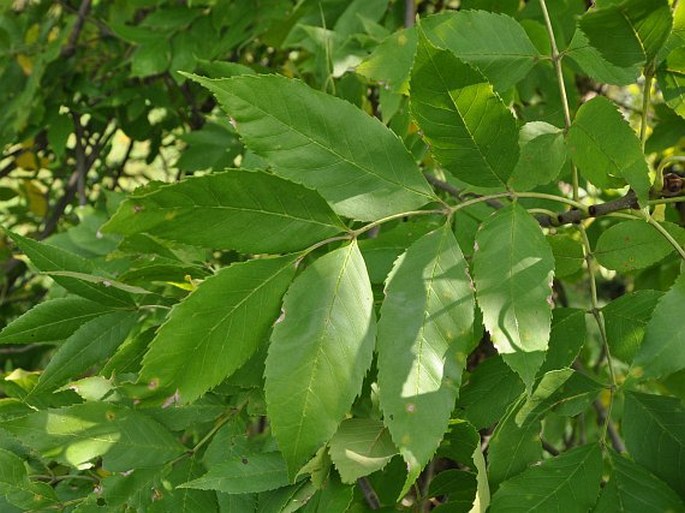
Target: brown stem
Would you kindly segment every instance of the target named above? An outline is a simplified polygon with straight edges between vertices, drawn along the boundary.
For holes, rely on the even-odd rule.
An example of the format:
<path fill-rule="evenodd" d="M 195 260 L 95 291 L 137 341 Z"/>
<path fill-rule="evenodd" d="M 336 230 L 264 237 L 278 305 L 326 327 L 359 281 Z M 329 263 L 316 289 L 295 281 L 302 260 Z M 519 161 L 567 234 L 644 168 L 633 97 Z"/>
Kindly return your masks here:
<path fill-rule="evenodd" d="M 357 480 L 357 484 L 363 494 L 368 507 L 372 510 L 379 510 L 381 506 L 380 500 L 376 492 L 369 481 L 366 477 L 362 477 Z"/>
<path fill-rule="evenodd" d="M 415 22 L 416 12 L 416 7 L 415 0 L 405 0 L 405 11 L 404 26 L 407 28 L 413 27 Z"/>
<path fill-rule="evenodd" d="M 615 426 L 611 420 L 607 418 L 607 412 L 606 410 L 599 400 L 595 400 L 593 404 L 598 416 L 598 421 L 600 425 L 605 425 L 614 450 L 620 453 L 626 452 L 626 448 Z"/>
<path fill-rule="evenodd" d="M 76 21 L 69 36 L 67 43 L 61 51 L 61 58 L 69 58 L 75 54 L 77 42 L 84 25 L 85 19 L 91 6 L 91 0 L 82 0 L 81 4 L 78 11 Z"/>

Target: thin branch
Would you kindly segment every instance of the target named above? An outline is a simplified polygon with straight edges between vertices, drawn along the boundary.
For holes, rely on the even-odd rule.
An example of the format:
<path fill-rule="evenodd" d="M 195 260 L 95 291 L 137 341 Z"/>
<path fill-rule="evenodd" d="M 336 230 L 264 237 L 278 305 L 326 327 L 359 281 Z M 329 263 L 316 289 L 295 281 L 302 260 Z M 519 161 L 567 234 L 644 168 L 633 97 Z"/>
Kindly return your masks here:
<path fill-rule="evenodd" d="M 78 39 L 83 28 L 86 17 L 91 6 L 91 0 L 82 0 L 81 4 L 78 11 L 76 21 L 69 36 L 68 41 L 64 48 L 61 51 L 61 57 L 66 59 L 74 55 L 76 48 Z"/>
<path fill-rule="evenodd" d="M 372 510 L 379 510 L 381 506 L 379 497 L 376 492 L 373 488 L 370 482 L 366 477 L 362 477 L 357 480 L 357 484 L 363 494 L 368 507 Z"/>
<path fill-rule="evenodd" d="M 416 5 L 415 0 L 405 0 L 405 10 L 404 25 L 406 28 L 410 28 L 414 26 L 416 14 Z"/>
<path fill-rule="evenodd" d="M 594 400 L 593 406 L 597 413 L 599 423 L 605 426 L 614 450 L 620 453 L 626 452 L 626 448 L 614 424 L 609 418 L 606 410 L 599 400 Z"/>

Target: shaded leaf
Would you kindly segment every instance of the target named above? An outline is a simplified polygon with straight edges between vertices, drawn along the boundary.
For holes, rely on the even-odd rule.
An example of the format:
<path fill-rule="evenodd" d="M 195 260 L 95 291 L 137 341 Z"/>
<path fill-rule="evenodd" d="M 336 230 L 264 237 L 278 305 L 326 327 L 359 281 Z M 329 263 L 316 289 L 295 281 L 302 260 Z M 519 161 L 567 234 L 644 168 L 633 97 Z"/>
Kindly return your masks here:
<path fill-rule="evenodd" d="M 69 337 L 83 324 L 112 310 L 104 306 L 82 298 L 72 297 L 48 300 L 38 304 L 24 314 L 7 325 L 0 333 L 0 344 L 22 344 L 55 342 L 63 340 Z"/>
<path fill-rule="evenodd" d="M 521 376 L 525 383 L 530 384 L 543 361 L 549 338 L 551 319 L 550 301 L 554 262 L 551 250 L 537 223 L 524 208 L 515 203 L 498 211 L 484 222 L 476 237 L 477 250 L 473 258 L 473 273 L 478 304 L 483 314 L 483 321 L 498 351 L 507 363 Z"/>
<path fill-rule="evenodd" d="M 629 452 L 635 461 L 648 469 L 675 490 L 681 497 L 685 497 L 685 409 L 678 399 L 634 392 L 628 392 L 626 396 L 622 425 L 625 442 Z"/>
<path fill-rule="evenodd" d="M 555 277 L 562 278 L 570 276 L 582 269 L 585 260 L 584 257 L 583 247 L 581 243 L 569 235 L 559 234 L 558 235 L 548 236 L 547 239 L 551 247 L 555 261 Z"/>
<path fill-rule="evenodd" d="M 685 505 L 675 492 L 664 483 L 641 466 L 614 452 L 610 452 L 612 467 L 611 476 L 607 485 L 603 488 L 598 502 L 592 513 L 656 513 L 684 511 Z"/>
<path fill-rule="evenodd" d="M 136 322 L 138 313 L 132 312 L 115 312 L 102 315 L 85 323 L 68 338 L 63 343 L 52 357 L 41 375 L 36 387 L 30 391 L 30 395 L 36 395 L 44 391 L 53 389 L 78 376 L 92 366 L 101 362 L 110 356 L 125 341 Z"/>
<path fill-rule="evenodd" d="M 103 468 L 111 472 L 123 472 L 135 468 L 154 467 L 181 454 L 185 449 L 166 429 L 143 413 L 110 403 L 100 402 L 90 402 L 67 407 L 34 412 L 22 417 L 4 421 L 3 428 L 14 434 L 24 443 L 39 452 L 46 458 L 79 468 L 88 468 L 92 459 L 103 456 Z"/>
<path fill-rule="evenodd" d="M 614 225 L 603 231 L 598 240 L 593 254 L 601 265 L 609 269 L 625 272 L 645 268 L 659 261 L 672 252 L 674 248 L 655 228 L 644 221 L 638 220 L 627 220 Z"/>
<path fill-rule="evenodd" d="M 5 496 L 8 502 L 26 510 L 32 510 L 58 507 L 59 500 L 53 489 L 45 483 L 32 483 L 29 479 L 24 461 L 18 456 L 0 447 L 0 496 Z"/>
<path fill-rule="evenodd" d="M 572 366 L 586 340 L 586 331 L 585 311 L 579 309 L 567 308 L 557 308 L 553 310 L 553 318 L 548 351 L 544 363 L 540 369 L 539 373 L 542 374 L 552 370 L 560 369 Z"/>
<path fill-rule="evenodd" d="M 685 352 L 683 348 L 685 344 L 685 326 L 680 321 L 685 303 L 685 272 L 681 274 L 673 285 L 659 300 L 646 327 L 644 339 L 634 359 L 631 374 L 637 377 L 663 377 L 681 370 L 685 368 Z"/>
<path fill-rule="evenodd" d="M 507 407 L 524 391 L 525 387 L 518 375 L 507 366 L 500 356 L 494 356 L 482 362 L 471 374 L 468 382 L 461 390 L 458 405 L 465 409 L 464 416 L 472 424 L 479 429 L 490 427 L 505 414 Z"/>
<path fill-rule="evenodd" d="M 625 0 L 589 10 L 581 19 L 579 26 L 588 38 L 591 45 L 599 50 L 603 57 L 613 64 L 623 67 L 652 60 L 669 36 L 673 21 L 670 8 L 667 0 Z"/>
<path fill-rule="evenodd" d="M 271 163 L 276 174 L 315 189 L 327 200 L 338 214 L 361 220 L 375 220 L 392 214 L 417 208 L 436 199 L 409 153 L 396 135 L 376 119 L 369 116 L 347 102 L 312 89 L 301 82 L 277 76 L 244 76 L 215 80 L 195 76 L 191 77 L 214 93 L 219 101 L 236 122 L 236 128 L 247 147 Z"/>
<path fill-rule="evenodd" d="M 267 409 L 274 433 L 288 466 L 289 476 L 294 476 L 300 468 L 320 446 L 334 435 L 340 422 L 361 389 L 363 378 L 371 363 L 376 328 L 373 307 L 373 296 L 363 259 L 355 241 L 349 245 L 326 254 L 311 265 L 295 280 L 286 294 L 283 307 L 284 317 L 274 328 L 266 362 L 265 385 Z"/>
<path fill-rule="evenodd" d="M 570 154 L 584 177 L 594 185 L 601 188 L 613 188 L 622 186 L 624 180 L 635 192 L 640 203 L 644 204 L 648 199 L 650 184 L 648 167 L 638 137 L 619 112 L 613 102 L 603 97 L 597 97 L 580 106 L 568 134 L 568 146 Z"/>
<path fill-rule="evenodd" d="M 189 178 L 181 182 L 161 186 L 146 194 L 140 194 L 123 202 L 103 230 L 127 235 L 148 232 L 160 238 L 188 244 L 221 249 L 233 249 L 248 253 L 274 253 L 298 250 L 345 230 L 341 222 L 317 193 L 302 186 L 260 171 L 233 170 L 226 172 Z"/>
<path fill-rule="evenodd" d="M 47 274 L 69 272 L 79 273 L 85 275 L 94 275 L 95 268 L 91 261 L 82 258 L 74 254 L 56 247 L 27 238 L 10 232 L 10 236 L 38 269 Z M 104 305 L 119 307 L 128 307 L 134 304 L 130 295 L 126 292 L 114 287 L 103 277 L 103 281 L 98 283 L 69 276 L 54 275 L 54 280 L 64 288 L 75 294 Z"/>
<path fill-rule="evenodd" d="M 543 461 L 540 465 L 532 468 L 502 484 L 493 497 L 490 510 L 493 513 L 533 513 L 537 512 L 544 513 L 558 509 L 561 504 L 568 513 L 586 513 L 595 502 L 599 492 L 602 473 L 602 461 L 601 450 L 598 445 L 588 445 L 573 449 L 555 458 Z"/>
<path fill-rule="evenodd" d="M 615 299 L 602 308 L 608 342 L 611 355 L 627 363 L 631 363 L 635 355 L 638 351 L 643 341 L 646 326 L 659 299 L 663 296 L 663 292 L 652 290 L 638 290 Z"/>
<path fill-rule="evenodd" d="M 563 130 L 542 121 L 528 122 L 520 128 L 518 139 L 520 150 L 520 155 L 509 179 L 509 185 L 516 190 L 523 191 L 532 189 L 539 185 L 543 185 L 557 178 L 566 160 L 566 151 Z"/>
<path fill-rule="evenodd" d="M 359 74 L 378 83 L 392 91 L 404 93 L 408 92 L 408 82 L 417 44 L 417 33 L 415 28 L 402 29 L 390 35 L 380 43 L 364 61 L 356 67 L 355 71 Z"/>
<path fill-rule="evenodd" d="M 214 464 L 207 473 L 196 479 L 180 485 L 183 488 L 193 488 L 205 490 L 215 490 L 230 494 L 240 494 L 267 491 L 285 486 L 289 483 L 285 462 L 280 453 L 273 452 L 259 453 Z"/>
<path fill-rule="evenodd" d="M 384 421 L 409 468 L 405 491 L 414 481 L 436 450 L 445 432 L 456 399 L 467 357 L 475 342 L 473 335 L 473 314 L 475 306 L 466 263 L 449 224 L 424 236 L 412 245 L 397 261 L 387 280 L 378 329 L 378 382 Z"/>
<path fill-rule="evenodd" d="M 343 421 L 330 442 L 330 456 L 340 475 L 343 483 L 355 483 L 357 479 L 370 474 L 385 467 L 392 458 L 398 452 L 387 429 L 381 421 L 371 419 L 354 418 Z"/>
<path fill-rule="evenodd" d="M 433 153 L 443 166 L 458 178 L 470 184 L 487 187 L 503 187 L 511 174 L 518 156 L 518 132 L 514 117 L 480 72 L 455 57 L 451 52 L 438 49 L 429 42 L 424 33 L 420 31 L 418 48 L 411 75 L 411 111 Z"/>

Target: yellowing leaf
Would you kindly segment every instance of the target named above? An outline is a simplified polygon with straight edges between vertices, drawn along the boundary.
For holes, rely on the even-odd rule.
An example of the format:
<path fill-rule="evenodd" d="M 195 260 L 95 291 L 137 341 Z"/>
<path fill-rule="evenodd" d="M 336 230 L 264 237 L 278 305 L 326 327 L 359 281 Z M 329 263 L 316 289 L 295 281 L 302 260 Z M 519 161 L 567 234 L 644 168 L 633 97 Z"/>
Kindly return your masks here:
<path fill-rule="evenodd" d="M 29 210 L 38 217 L 43 217 L 46 215 L 48 206 L 47 199 L 41 186 L 34 180 L 23 180 L 23 192 L 27 200 Z"/>

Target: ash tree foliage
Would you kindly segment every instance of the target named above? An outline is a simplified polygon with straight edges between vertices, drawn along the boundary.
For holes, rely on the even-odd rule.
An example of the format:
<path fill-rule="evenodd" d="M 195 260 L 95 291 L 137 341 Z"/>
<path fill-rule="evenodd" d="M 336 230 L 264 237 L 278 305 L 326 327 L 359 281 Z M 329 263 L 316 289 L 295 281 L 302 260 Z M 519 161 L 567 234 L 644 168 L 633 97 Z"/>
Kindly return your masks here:
<path fill-rule="evenodd" d="M 404 511 L 425 512 L 685 512 L 685 171 L 685 1 L 660 0 L 498 0 L 210 1 L 119 0 L 113 1 L 6 1 L 0 20 L 2 187 L 3 258 L 0 405 L 0 511 L 247 513 Z"/>

